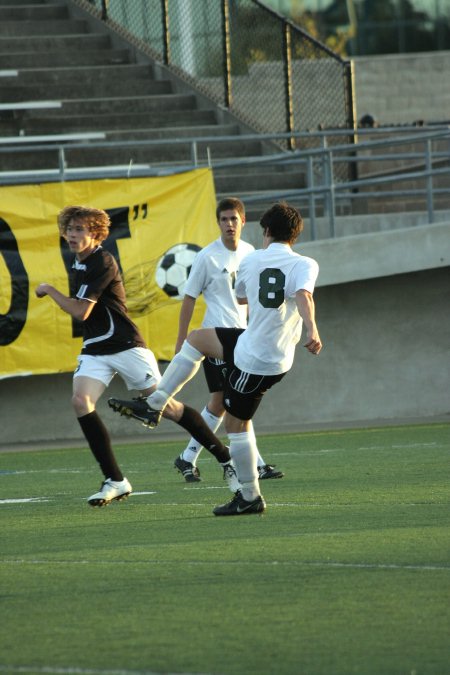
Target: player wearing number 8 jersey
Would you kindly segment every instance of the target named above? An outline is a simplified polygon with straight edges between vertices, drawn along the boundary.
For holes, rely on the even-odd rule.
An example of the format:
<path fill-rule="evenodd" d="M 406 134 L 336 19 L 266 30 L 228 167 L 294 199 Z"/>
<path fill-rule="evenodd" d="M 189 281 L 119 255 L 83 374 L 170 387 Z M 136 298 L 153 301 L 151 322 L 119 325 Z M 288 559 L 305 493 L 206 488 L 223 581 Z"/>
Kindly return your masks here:
<path fill-rule="evenodd" d="M 179 351 L 188 334 L 189 326 L 198 297 L 202 294 L 206 305 L 206 310 L 201 327 L 222 327 L 245 328 L 247 324 L 247 307 L 238 303 L 234 290 L 236 276 L 242 261 L 248 254 L 254 251 L 254 247 L 240 238 L 245 224 L 245 207 L 242 201 L 234 197 L 226 197 L 219 201 L 216 208 L 216 217 L 221 236 L 200 251 L 194 261 L 184 291 L 184 297 L 180 312 L 178 334 L 175 353 Z M 221 360 L 207 357 L 203 362 L 204 373 L 210 394 L 209 401 L 200 414 L 213 432 L 217 432 L 223 420 L 225 411 L 223 399 L 225 363 Z M 187 482 L 197 482 L 201 480 L 197 462 L 202 448 L 196 440 L 191 438 L 183 451 L 175 460 L 174 465 Z M 258 472 L 260 479 L 282 478 L 285 474 L 263 459 L 256 444 Z M 248 433 L 254 433 L 252 424 Z"/>
<path fill-rule="evenodd" d="M 273 242 L 265 249 L 259 250 L 248 256 L 241 263 L 235 290 L 237 298 L 246 298 L 250 308 L 248 328 L 238 339 L 234 353 L 234 362 L 239 369 L 254 374 L 275 375 L 287 372 L 293 364 L 295 347 L 301 336 L 302 322 L 296 303 L 296 291 L 302 290 L 312 294 L 318 273 L 318 266 L 315 260 L 296 254 L 288 244 Z"/>
<path fill-rule="evenodd" d="M 257 409 L 265 392 L 282 379 L 292 365 L 296 345 L 300 339 L 303 324 L 306 330 L 305 346 L 311 354 L 319 354 L 322 346 L 315 319 L 315 307 L 312 295 L 319 268 L 315 261 L 293 252 L 292 246 L 303 228 L 303 221 L 297 210 L 287 204 L 278 203 L 265 212 L 260 221 L 264 234 L 263 250 L 252 253 L 242 261 L 237 277 L 236 292 L 239 303 L 249 305 L 249 324 L 246 330 L 229 328 L 201 329 L 191 332 L 178 353 L 167 368 L 157 388 L 147 399 L 146 418 L 156 425 L 169 401 L 195 374 L 205 356 L 225 359 L 227 366 L 224 400 L 226 412 L 225 424 L 230 443 L 230 452 L 242 487 L 230 502 L 214 509 L 214 514 L 220 516 L 260 513 L 265 510 L 265 502 L 260 493 L 256 463 L 255 444 L 249 432 L 249 422 Z M 116 408 L 130 411 L 134 417 L 132 402 L 113 402 Z"/>

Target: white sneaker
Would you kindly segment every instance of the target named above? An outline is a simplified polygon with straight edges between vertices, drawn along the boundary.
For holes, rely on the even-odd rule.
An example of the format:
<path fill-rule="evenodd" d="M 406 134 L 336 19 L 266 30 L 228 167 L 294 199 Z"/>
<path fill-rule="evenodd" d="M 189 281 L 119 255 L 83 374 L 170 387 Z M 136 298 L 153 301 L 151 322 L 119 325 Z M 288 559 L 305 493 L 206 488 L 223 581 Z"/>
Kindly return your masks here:
<path fill-rule="evenodd" d="M 94 507 L 100 507 L 108 505 L 111 501 L 115 500 L 119 501 L 127 498 L 132 491 L 132 487 L 126 477 L 121 481 L 114 481 L 108 477 L 102 484 L 101 489 L 98 493 L 92 495 L 88 500 L 89 504 Z"/>
<path fill-rule="evenodd" d="M 230 460 L 227 464 L 223 465 L 223 478 L 227 483 L 229 488 L 232 493 L 236 493 L 242 487 L 239 481 L 234 467 Z"/>

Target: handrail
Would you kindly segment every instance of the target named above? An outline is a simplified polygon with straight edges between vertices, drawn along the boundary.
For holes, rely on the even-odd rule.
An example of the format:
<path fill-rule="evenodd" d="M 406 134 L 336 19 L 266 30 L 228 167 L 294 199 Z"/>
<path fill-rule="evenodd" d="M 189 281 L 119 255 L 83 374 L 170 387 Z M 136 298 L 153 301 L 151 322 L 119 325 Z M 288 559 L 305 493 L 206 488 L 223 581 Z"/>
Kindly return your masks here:
<path fill-rule="evenodd" d="M 49 151 L 58 151 L 58 169 L 8 172 L 0 173 L 0 184 L 18 184 L 32 181 L 49 182 L 111 177 L 122 178 L 170 175 L 187 171 L 204 166 L 209 166 L 214 170 L 240 166 L 272 164 L 304 165 L 307 178 L 307 187 L 299 189 L 259 191 L 239 194 L 245 203 L 251 204 L 264 201 L 303 197 L 308 200 L 312 235 L 314 239 L 317 201 L 321 200 L 329 219 L 331 237 L 335 235 L 336 202 L 344 199 L 352 201 L 367 197 L 378 198 L 388 195 L 395 196 L 425 196 L 428 223 L 434 222 L 434 210 L 433 197 L 449 191 L 433 187 L 433 178 L 450 174 L 450 152 L 432 150 L 431 141 L 439 139 L 450 139 L 450 126 L 443 125 L 430 131 L 415 127 L 404 128 L 404 137 L 373 139 L 353 144 L 328 145 L 328 136 L 348 135 L 348 130 L 331 130 L 307 134 L 301 131 L 294 134 L 298 138 L 315 138 L 322 143 L 320 147 L 291 151 L 276 152 L 260 156 L 215 160 L 209 151 L 206 161 L 199 161 L 197 147 L 199 143 L 251 140 L 268 141 L 291 134 L 249 134 L 238 136 L 217 136 L 124 141 L 80 142 L 31 145 L 18 147 L 0 145 L 0 153 L 10 153 L 40 150 Z M 130 147 L 138 145 L 152 147 L 163 144 L 180 145 L 191 144 L 191 162 L 182 162 L 150 164 L 141 163 L 124 165 L 75 168 L 66 168 L 65 150 Z M 356 180 L 336 180 L 335 167 L 341 162 L 372 162 L 383 160 L 415 160 L 416 164 L 392 170 L 389 175 L 371 176 Z M 361 155 L 373 149 L 398 147 L 409 143 L 423 143 L 424 151 L 392 153 L 373 156 Z M 426 183 L 424 190 L 399 190 L 386 193 L 376 188 L 422 178 Z M 370 130 L 370 135 L 386 133 L 388 129 Z M 449 167 L 436 167 L 437 161 L 448 161 Z M 373 188 L 375 192 L 361 192 L 361 188 Z M 417 168 L 417 160 L 423 160 L 423 169 Z"/>
<path fill-rule="evenodd" d="M 33 101 L 11 102 L 0 103 L 0 111 L 11 111 L 13 112 L 21 110 L 49 109 L 58 108 L 62 108 L 62 102 L 54 100 L 40 100 L 38 101 Z"/>
<path fill-rule="evenodd" d="M 108 140 L 86 144 L 81 143 L 76 146 L 80 148 L 129 147 L 137 146 L 182 145 L 210 142 L 219 143 L 228 143 L 232 141 L 247 141 L 251 140 L 266 141 L 284 139 L 292 137 L 297 139 L 326 138 L 333 136 L 348 136 L 352 134 L 350 130 L 337 129 L 324 131 L 308 132 L 259 133 L 232 135 L 212 135 L 180 137 L 174 138 L 118 140 Z M 422 132 L 418 134 L 405 137 L 367 141 L 356 145 L 346 144 L 315 148 L 303 150 L 284 151 L 273 155 L 281 158 L 291 157 L 306 154 L 323 154 L 331 149 L 335 152 L 345 150 L 353 153 L 375 147 L 398 145 L 426 140 L 432 140 L 442 136 L 442 132 L 450 136 L 450 125 L 436 127 L 433 132 Z M 394 131 L 398 132 L 398 128 L 389 127 L 382 130 L 384 134 Z M 92 137 L 107 136 L 107 132 L 92 132 Z M 2 137 L 0 141 L 0 152 L 6 151 L 1 146 L 1 141 L 5 139 L 13 139 L 18 137 Z M 29 147 L 19 148 L 23 150 L 35 150 L 36 146 L 30 143 Z M 416 127 L 404 127 L 405 132 L 417 129 Z M 352 132 L 360 136 L 362 130 Z M 61 147 L 71 147 L 67 144 L 61 143 Z M 272 155 L 268 155 L 264 158 L 270 161 Z M 21 136 L 20 139 L 27 140 L 27 136 Z M 230 159 L 232 163 L 240 160 Z M 47 148 L 54 150 L 54 146 Z M 56 141 L 58 135 L 54 135 Z M 373 134 L 373 129 L 369 134 Z M 12 147 L 7 150 L 12 151 Z"/>

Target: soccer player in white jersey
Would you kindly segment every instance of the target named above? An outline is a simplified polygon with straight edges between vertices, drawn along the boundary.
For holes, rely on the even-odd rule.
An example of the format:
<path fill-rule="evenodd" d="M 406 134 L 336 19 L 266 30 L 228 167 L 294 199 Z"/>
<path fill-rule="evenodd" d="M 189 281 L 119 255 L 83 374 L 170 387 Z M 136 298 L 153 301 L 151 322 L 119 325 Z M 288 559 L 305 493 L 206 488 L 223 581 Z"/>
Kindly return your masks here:
<path fill-rule="evenodd" d="M 245 222 L 245 208 L 242 201 L 233 197 L 226 197 L 219 202 L 216 209 L 216 216 L 221 236 L 196 254 L 184 291 L 184 297 L 180 312 L 178 334 L 175 353 L 179 352 L 187 336 L 190 323 L 197 299 L 202 293 L 207 307 L 201 327 L 214 327 L 245 328 L 247 324 L 247 307 L 238 303 L 234 290 L 236 276 L 241 262 L 244 257 L 255 250 L 253 246 L 240 238 Z M 225 411 L 223 400 L 225 361 L 213 358 L 205 358 L 203 366 L 210 398 L 200 415 L 215 434 L 222 423 Z M 174 461 L 175 468 L 183 475 L 186 482 L 197 482 L 201 480 L 197 463 L 202 447 L 192 436 L 185 449 Z M 265 462 L 258 450 L 255 439 L 259 479 L 282 478 L 284 474 Z M 249 433 L 254 434 L 252 421 L 249 422 Z"/>
<path fill-rule="evenodd" d="M 110 405 L 117 411 L 140 420 L 153 427 L 158 424 L 168 401 L 196 374 L 205 356 L 223 359 L 228 363 L 224 399 L 226 413 L 225 424 L 230 444 L 230 452 L 241 486 L 229 503 L 215 507 L 213 514 L 223 516 L 261 513 L 267 508 L 260 491 L 256 462 L 255 444 L 249 430 L 249 423 L 265 392 L 282 379 L 292 365 L 296 346 L 300 339 L 303 324 L 306 330 L 306 341 L 304 345 L 310 353 L 317 355 L 321 351 L 322 345 L 315 319 L 315 306 L 312 294 L 318 274 L 318 264 L 312 259 L 296 253 L 291 249 L 303 227 L 302 218 L 296 209 L 286 203 L 277 203 L 265 212 L 260 221 L 264 234 L 263 249 L 250 254 L 241 262 L 235 289 L 239 302 L 249 305 L 249 321 L 247 330 L 228 328 L 203 328 L 191 332 L 181 348 L 169 365 L 156 389 L 146 400 L 134 401 L 110 400 Z"/>

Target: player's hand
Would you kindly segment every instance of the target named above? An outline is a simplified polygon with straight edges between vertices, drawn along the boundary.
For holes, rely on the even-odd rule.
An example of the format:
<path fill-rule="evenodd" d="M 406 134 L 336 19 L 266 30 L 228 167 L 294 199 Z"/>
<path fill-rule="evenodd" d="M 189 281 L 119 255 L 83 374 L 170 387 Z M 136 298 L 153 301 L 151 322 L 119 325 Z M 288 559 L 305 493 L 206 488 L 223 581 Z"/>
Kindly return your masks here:
<path fill-rule="evenodd" d="M 317 334 L 317 337 L 314 337 L 310 339 L 305 343 L 304 347 L 307 348 L 310 353 L 317 355 L 319 354 L 322 348 L 322 344 L 319 336 Z"/>
<path fill-rule="evenodd" d="M 47 295 L 49 293 L 47 292 L 48 284 L 46 283 L 42 283 L 35 289 L 35 293 L 38 298 L 41 298 Z"/>

